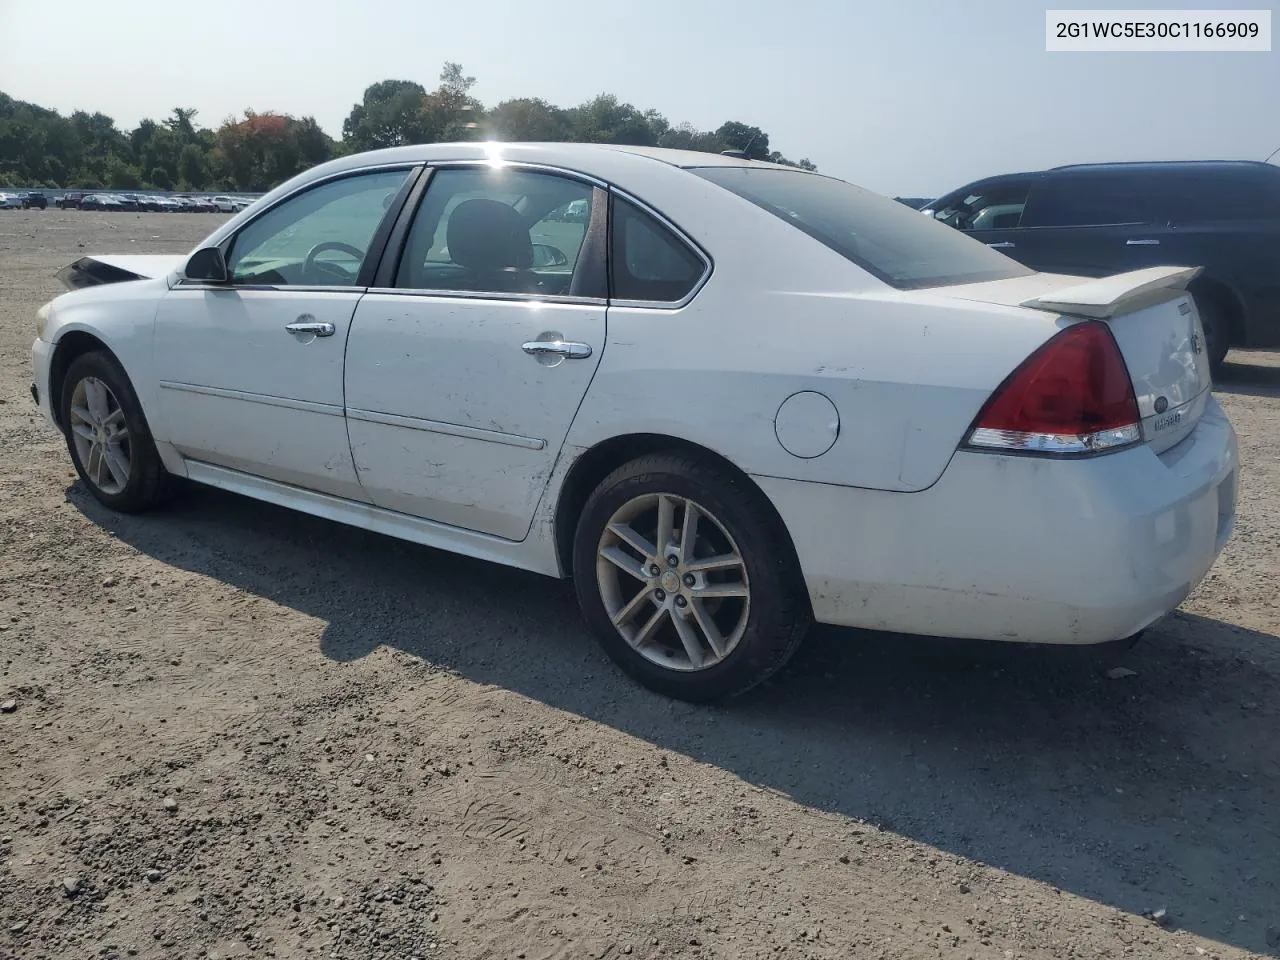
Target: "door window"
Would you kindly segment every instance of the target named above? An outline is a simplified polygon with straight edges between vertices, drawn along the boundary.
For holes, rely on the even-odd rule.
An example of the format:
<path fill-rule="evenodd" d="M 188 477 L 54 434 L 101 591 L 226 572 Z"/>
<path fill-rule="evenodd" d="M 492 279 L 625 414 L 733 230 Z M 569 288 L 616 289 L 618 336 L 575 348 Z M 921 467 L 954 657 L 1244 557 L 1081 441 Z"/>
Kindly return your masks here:
<path fill-rule="evenodd" d="M 935 219 L 961 230 L 1013 229 L 1018 227 L 1029 196 L 1031 182 L 1024 180 L 1011 181 L 1007 180 L 976 185 L 973 189 L 955 194 L 936 208 L 933 214 Z"/>
<path fill-rule="evenodd" d="M 289 199 L 254 220 L 236 235 L 227 260 L 232 284 L 304 285 L 354 287 L 375 233 L 411 171 L 397 170 L 362 174 L 324 183 Z"/>
<path fill-rule="evenodd" d="M 1050 178 L 1030 199 L 1022 226 L 1046 226 L 1057 227 L 1094 226 L 1153 223 L 1156 219 L 1156 203 L 1150 178 L 1139 175 L 1107 173 Z"/>
<path fill-rule="evenodd" d="M 575 285 L 575 279 L 588 272 L 580 262 L 595 193 L 591 186 L 554 174 L 487 167 L 436 170 L 413 222 L 396 276 L 396 286 L 409 289 L 506 294 L 562 295 L 591 294 Z"/>
<path fill-rule="evenodd" d="M 706 264 L 694 251 L 654 218 L 633 204 L 621 198 L 614 198 L 611 237 L 610 282 L 611 296 L 618 300 L 672 303 L 680 301 L 692 292 L 706 271 Z"/>
<path fill-rule="evenodd" d="M 1161 178 L 1160 198 L 1162 210 L 1174 224 L 1273 219 L 1280 215 L 1280 190 L 1275 176 L 1253 175 L 1253 171 L 1219 170 L 1200 174 L 1170 173 Z"/>

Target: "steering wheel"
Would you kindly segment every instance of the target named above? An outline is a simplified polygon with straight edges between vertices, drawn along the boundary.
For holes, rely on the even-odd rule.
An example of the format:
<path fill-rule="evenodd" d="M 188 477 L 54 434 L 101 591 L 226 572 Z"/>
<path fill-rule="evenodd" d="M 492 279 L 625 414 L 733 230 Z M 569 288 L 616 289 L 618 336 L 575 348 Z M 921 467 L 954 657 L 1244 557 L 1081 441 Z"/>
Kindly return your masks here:
<path fill-rule="evenodd" d="M 350 254 L 356 260 L 358 264 L 362 262 L 365 256 L 365 252 L 351 245 L 338 241 L 324 241 L 313 246 L 308 252 L 303 267 L 304 275 L 311 274 L 314 270 L 341 278 L 344 283 L 352 283 L 353 277 L 337 265 L 317 260 L 318 255 L 331 249 Z"/>

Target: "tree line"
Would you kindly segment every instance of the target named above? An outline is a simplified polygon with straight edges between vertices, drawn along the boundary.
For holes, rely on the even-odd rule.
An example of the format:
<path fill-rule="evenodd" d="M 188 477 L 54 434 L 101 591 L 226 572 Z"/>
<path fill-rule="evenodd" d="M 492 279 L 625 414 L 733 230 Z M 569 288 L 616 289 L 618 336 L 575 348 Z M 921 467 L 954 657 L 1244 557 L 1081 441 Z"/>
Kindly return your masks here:
<path fill-rule="evenodd" d="M 69 116 L 0 93 L 0 186 L 104 189 L 262 192 L 317 163 L 348 153 L 407 144 L 466 140 L 569 141 L 668 147 L 713 152 L 736 149 L 750 158 L 815 170 L 808 158 L 793 162 L 770 147 L 768 134 L 756 126 L 729 120 L 714 130 L 700 130 L 687 122 L 672 126 L 658 110 L 643 110 L 603 93 L 577 106 L 563 109 L 538 98 L 514 98 L 487 108 L 470 93 L 476 81 L 456 63 L 447 62 L 433 91 L 408 80 L 386 80 L 370 85 L 345 120 L 340 141 L 327 135 L 314 118 L 248 110 L 212 129 L 196 125 L 197 110 L 178 106 L 163 120 L 144 119 L 131 131 L 123 131 L 105 113 L 76 111 Z"/>

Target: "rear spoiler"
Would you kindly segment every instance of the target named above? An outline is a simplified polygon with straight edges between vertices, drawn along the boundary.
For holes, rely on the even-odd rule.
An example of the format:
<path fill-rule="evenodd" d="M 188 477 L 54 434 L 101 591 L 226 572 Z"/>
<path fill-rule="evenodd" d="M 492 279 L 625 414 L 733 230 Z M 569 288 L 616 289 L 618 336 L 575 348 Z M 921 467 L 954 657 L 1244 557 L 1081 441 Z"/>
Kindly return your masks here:
<path fill-rule="evenodd" d="M 1131 312 L 1185 290 L 1190 283 L 1202 271 L 1200 267 L 1153 267 L 1114 275 L 1065 288 L 1022 302 L 1020 306 L 1097 319 L 1108 319 L 1121 314 Z"/>
<path fill-rule="evenodd" d="M 97 285 L 163 277 L 175 270 L 186 260 L 186 256 L 162 255 L 88 255 L 78 259 L 58 272 L 56 276 L 70 291 Z"/>

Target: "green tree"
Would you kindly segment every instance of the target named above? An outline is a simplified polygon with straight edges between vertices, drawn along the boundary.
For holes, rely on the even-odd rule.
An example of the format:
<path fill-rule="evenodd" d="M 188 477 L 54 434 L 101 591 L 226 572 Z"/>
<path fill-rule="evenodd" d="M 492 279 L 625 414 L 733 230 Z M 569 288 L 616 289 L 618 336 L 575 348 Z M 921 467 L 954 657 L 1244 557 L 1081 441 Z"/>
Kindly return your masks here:
<path fill-rule="evenodd" d="M 572 129 L 564 111 L 539 98 L 519 98 L 501 102 L 487 113 L 485 124 L 489 134 L 494 139 L 506 141 L 549 142 L 568 140 Z"/>
<path fill-rule="evenodd" d="M 210 152 L 199 145 L 192 143 L 183 147 L 179 156 L 178 169 L 178 182 L 183 190 L 199 190 L 211 183 Z"/>
<path fill-rule="evenodd" d="M 426 91 L 419 83 L 402 80 L 384 80 L 366 87 L 361 102 L 353 107 L 343 125 L 343 138 L 353 152 L 389 147 L 424 141 L 421 128 L 421 113 Z"/>
<path fill-rule="evenodd" d="M 756 126 L 750 126 L 737 121 L 727 121 L 715 131 L 716 138 L 726 146 L 722 149 L 730 149 L 743 151 L 748 159 L 761 160 L 768 159 L 770 155 L 768 134 Z"/>
<path fill-rule="evenodd" d="M 572 131 L 572 139 L 583 142 L 652 146 L 657 145 L 659 135 L 667 129 L 666 119 L 654 111 L 641 111 L 631 104 L 620 102 L 615 95 L 602 93 L 567 112 Z"/>
<path fill-rule="evenodd" d="M 265 191 L 304 170 L 328 159 L 332 152 L 332 142 L 319 128 L 313 117 L 298 119 L 288 115 L 272 113 L 257 113 L 246 110 L 243 120 L 229 120 L 217 131 L 213 158 L 214 172 L 235 190 Z"/>

